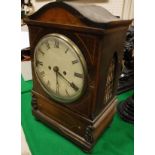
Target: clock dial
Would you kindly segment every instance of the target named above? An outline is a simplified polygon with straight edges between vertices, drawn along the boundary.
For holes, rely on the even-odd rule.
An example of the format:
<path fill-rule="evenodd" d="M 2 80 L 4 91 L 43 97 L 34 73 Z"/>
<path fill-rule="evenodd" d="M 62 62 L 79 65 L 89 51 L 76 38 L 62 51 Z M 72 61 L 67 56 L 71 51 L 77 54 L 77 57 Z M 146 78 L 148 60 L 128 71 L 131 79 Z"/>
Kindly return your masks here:
<path fill-rule="evenodd" d="M 77 47 L 75 43 L 65 36 L 60 34 L 49 34 L 42 38 L 37 45 L 35 49 L 34 56 L 34 69 L 37 77 L 42 87 L 51 97 L 57 101 L 65 103 L 69 103 L 74 101 L 78 99 L 82 94 L 84 88 L 87 69 L 86 70 L 86 65 L 85 60 L 79 48 Z"/>

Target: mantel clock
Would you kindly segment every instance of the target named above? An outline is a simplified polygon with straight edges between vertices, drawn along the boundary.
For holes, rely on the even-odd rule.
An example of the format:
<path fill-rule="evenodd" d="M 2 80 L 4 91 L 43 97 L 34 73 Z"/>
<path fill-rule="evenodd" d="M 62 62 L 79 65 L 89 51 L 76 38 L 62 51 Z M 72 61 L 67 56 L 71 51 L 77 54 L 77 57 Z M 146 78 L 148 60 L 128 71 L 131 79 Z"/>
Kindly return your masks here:
<path fill-rule="evenodd" d="M 98 6 L 71 2 L 53 2 L 45 5 L 32 15 L 24 19 L 29 29 L 30 49 L 31 49 L 33 82 L 32 97 L 32 111 L 34 116 L 39 120 L 57 131 L 72 141 L 85 151 L 90 151 L 103 131 L 111 122 L 114 114 L 117 101 L 115 96 L 116 94 L 117 87 L 123 53 L 123 41 L 125 40 L 126 32 L 131 21 L 132 20 L 122 20 L 114 16 L 103 8 Z"/>

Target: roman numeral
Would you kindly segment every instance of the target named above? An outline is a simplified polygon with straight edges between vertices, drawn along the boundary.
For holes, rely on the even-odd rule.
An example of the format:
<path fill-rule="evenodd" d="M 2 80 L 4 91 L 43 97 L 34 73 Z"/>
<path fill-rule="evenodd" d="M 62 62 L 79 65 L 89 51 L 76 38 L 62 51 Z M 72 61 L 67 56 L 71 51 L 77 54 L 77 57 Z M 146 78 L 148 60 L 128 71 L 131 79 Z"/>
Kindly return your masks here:
<path fill-rule="evenodd" d="M 54 41 L 54 48 L 59 48 L 59 42 L 56 38 Z"/>
<path fill-rule="evenodd" d="M 76 91 L 80 90 L 79 89 L 73 82 L 69 85 Z"/>
<path fill-rule="evenodd" d="M 37 50 L 44 56 L 45 53 L 40 49 Z"/>
<path fill-rule="evenodd" d="M 66 54 L 68 52 L 69 48 L 67 48 L 65 52 Z"/>
<path fill-rule="evenodd" d="M 79 78 L 83 78 L 83 74 L 77 73 L 75 71 L 74 76 L 75 76 Z"/>
<path fill-rule="evenodd" d="M 67 90 L 65 88 L 66 95 L 69 96 L 70 96 Z"/>
<path fill-rule="evenodd" d="M 43 62 L 42 62 L 38 60 L 36 62 L 36 66 L 40 65 L 43 66 Z"/>
<path fill-rule="evenodd" d="M 48 79 L 47 84 L 47 86 L 50 87 L 50 81 Z"/>
<path fill-rule="evenodd" d="M 78 60 L 74 60 L 73 62 L 72 60 L 72 64 L 75 64 L 79 62 Z"/>
<path fill-rule="evenodd" d="M 41 71 L 40 74 L 43 78 L 45 76 L 45 72 L 43 71 Z"/>
<path fill-rule="evenodd" d="M 50 49 L 50 46 L 48 42 L 44 43 L 46 44 L 47 50 Z"/>

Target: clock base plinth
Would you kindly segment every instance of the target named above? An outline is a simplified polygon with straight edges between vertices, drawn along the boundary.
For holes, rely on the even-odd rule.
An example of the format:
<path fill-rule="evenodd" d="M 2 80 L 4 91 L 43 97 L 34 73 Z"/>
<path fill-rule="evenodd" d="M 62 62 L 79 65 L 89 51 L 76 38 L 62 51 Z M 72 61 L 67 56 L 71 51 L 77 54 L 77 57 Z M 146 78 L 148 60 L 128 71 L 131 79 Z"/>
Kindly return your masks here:
<path fill-rule="evenodd" d="M 43 106 L 39 108 L 40 102 L 40 101 L 35 100 L 35 103 L 33 103 L 35 99 L 32 99 L 32 112 L 35 117 L 39 120 L 45 124 L 58 132 L 73 142 L 80 147 L 83 151 L 88 152 L 90 152 L 97 141 L 97 140 L 102 133 L 110 124 L 111 123 L 116 110 L 116 104 L 117 100 L 114 98 L 108 105 L 108 107 L 93 120 L 94 121 L 82 118 L 84 117 L 78 118 L 75 113 L 75 116 L 71 113 L 66 116 L 68 116 L 73 119 L 71 120 L 73 121 L 69 120 L 70 124 L 62 124 L 66 121 L 67 122 L 69 121 L 64 119 L 66 118 L 67 120 L 68 118 L 64 116 L 64 117 L 62 120 L 61 117 L 57 117 L 57 114 L 58 113 L 58 115 L 61 115 L 61 111 L 59 107 L 59 111 L 58 111 L 55 108 L 57 107 L 53 106 L 53 112 L 52 114 L 52 109 L 48 115 L 44 110 Z M 76 120 L 77 118 L 77 128 L 72 130 L 70 127 L 71 125 L 75 126 L 76 122 L 75 118 Z M 79 127 L 79 123 L 81 126 L 80 132 L 79 130 L 78 132 Z M 53 104 L 50 104 L 51 108 Z M 57 111 L 56 114 L 55 111 L 55 110 Z M 34 98 L 34 94 L 33 97 Z"/>

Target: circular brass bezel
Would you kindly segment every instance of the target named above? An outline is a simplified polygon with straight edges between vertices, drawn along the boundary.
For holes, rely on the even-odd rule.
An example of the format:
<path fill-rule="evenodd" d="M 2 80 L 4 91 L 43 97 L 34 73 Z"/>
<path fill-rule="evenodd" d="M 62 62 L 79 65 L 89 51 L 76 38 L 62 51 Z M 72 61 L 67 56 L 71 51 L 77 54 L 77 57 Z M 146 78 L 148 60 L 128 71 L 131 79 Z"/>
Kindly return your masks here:
<path fill-rule="evenodd" d="M 72 103 L 80 98 L 84 92 L 84 91 L 86 87 L 87 71 L 86 61 L 85 60 L 83 55 L 81 51 L 75 43 L 70 39 L 64 35 L 56 33 L 50 33 L 52 34 L 48 34 L 41 38 L 37 44 L 34 51 L 34 60 L 33 62 L 35 74 L 37 78 L 38 81 L 43 89 L 50 97 L 56 101 L 60 102 L 61 103 Z M 37 72 L 36 69 L 36 64 L 35 66 L 37 50 L 39 46 L 43 43 L 45 39 L 50 38 L 52 37 L 53 39 L 53 37 L 59 39 L 63 40 L 65 43 L 69 45 L 69 47 L 73 49 L 79 59 L 83 69 L 84 75 L 84 82 L 82 90 L 80 91 L 75 95 L 71 97 L 58 97 L 55 92 L 51 91 L 51 90 L 49 91 L 48 89 L 39 77 Z"/>

